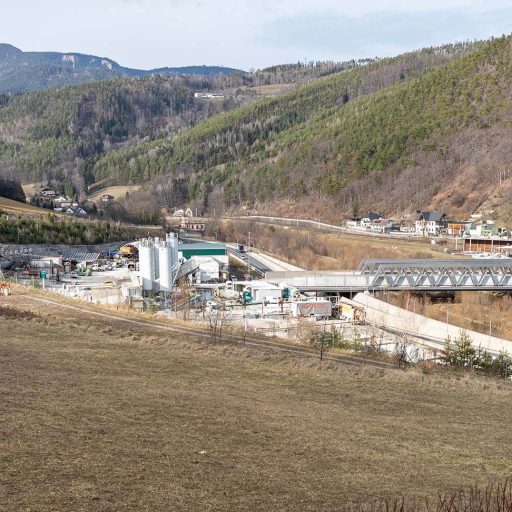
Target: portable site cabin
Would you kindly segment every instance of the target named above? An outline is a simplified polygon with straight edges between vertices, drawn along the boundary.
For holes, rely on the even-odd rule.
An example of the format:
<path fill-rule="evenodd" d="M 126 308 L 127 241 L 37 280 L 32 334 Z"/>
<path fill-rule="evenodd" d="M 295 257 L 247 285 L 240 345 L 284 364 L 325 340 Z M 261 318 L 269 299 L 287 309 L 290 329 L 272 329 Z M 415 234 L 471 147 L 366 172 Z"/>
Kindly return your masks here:
<path fill-rule="evenodd" d="M 328 318 L 332 316 L 332 305 L 331 301 L 324 299 L 313 299 L 315 300 L 300 301 L 292 303 L 292 315 L 295 317 L 305 317 Z"/>
<path fill-rule="evenodd" d="M 261 281 L 237 281 L 233 283 L 233 289 L 238 292 L 241 293 L 246 290 L 249 292 L 255 302 L 262 302 L 271 299 L 279 299 L 282 295 L 282 291 L 279 287 L 265 281 Z"/>

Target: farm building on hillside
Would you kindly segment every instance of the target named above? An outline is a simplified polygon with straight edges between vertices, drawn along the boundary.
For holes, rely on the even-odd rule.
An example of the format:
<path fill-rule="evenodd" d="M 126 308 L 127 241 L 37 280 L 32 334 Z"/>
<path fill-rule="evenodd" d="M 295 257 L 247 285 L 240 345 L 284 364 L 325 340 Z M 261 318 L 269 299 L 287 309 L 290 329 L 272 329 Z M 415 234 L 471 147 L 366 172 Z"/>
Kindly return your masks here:
<path fill-rule="evenodd" d="M 109 194 L 102 194 L 100 198 L 101 202 L 105 204 L 108 204 L 114 200 L 114 196 L 113 196 Z"/>
<path fill-rule="evenodd" d="M 83 208 L 76 206 L 72 206 L 74 207 L 70 207 L 66 210 L 66 214 L 73 215 L 86 215 L 87 213 Z"/>

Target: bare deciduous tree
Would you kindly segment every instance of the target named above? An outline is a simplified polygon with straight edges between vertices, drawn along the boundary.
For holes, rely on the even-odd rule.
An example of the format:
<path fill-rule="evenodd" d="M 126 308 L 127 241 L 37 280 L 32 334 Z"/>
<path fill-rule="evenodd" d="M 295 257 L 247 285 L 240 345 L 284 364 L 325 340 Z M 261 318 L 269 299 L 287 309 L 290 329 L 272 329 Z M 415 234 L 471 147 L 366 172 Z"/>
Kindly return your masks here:
<path fill-rule="evenodd" d="M 411 344 L 410 340 L 407 334 L 404 333 L 398 337 L 397 342 L 395 347 L 394 358 L 396 364 L 399 369 L 405 369 L 409 366 L 410 362 L 409 353 L 409 348 Z"/>
<path fill-rule="evenodd" d="M 226 326 L 228 322 L 228 316 L 226 311 L 222 309 L 213 309 L 205 315 L 206 320 L 211 343 L 214 344 L 222 341 L 223 331 Z"/>
<path fill-rule="evenodd" d="M 318 352 L 320 361 L 322 362 L 326 354 L 333 346 L 333 337 L 332 332 L 328 331 L 320 331 L 316 330 L 318 331 L 312 333 L 308 339 L 308 343 Z"/>

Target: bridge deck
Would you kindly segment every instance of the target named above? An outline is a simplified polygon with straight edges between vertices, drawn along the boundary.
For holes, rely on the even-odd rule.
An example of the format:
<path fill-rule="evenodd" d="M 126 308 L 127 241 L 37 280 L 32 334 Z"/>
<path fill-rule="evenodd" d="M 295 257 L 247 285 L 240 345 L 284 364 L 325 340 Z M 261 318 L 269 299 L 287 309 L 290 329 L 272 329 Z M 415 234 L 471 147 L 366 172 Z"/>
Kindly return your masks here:
<path fill-rule="evenodd" d="M 363 260 L 357 271 L 269 272 L 265 278 L 272 282 L 284 282 L 303 291 L 347 292 L 389 290 L 446 291 L 478 290 L 499 291 L 512 291 L 512 259 L 480 260 L 471 259 L 457 260 Z"/>

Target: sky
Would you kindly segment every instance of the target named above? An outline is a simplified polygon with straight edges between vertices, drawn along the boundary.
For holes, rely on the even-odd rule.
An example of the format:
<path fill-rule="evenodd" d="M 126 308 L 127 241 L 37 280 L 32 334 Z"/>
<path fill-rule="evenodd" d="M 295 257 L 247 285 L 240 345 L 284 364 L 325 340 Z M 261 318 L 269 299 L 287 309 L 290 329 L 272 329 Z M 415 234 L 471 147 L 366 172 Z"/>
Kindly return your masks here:
<path fill-rule="evenodd" d="M 450 42 L 479 39 L 511 33 L 512 29 L 512 0 L 193 0 L 2 0 L 0 14 L 0 42 L 12 44 L 25 51 L 54 51 L 86 53 L 110 58 L 127 67 L 146 69 L 168 66 L 200 65 L 223 65 L 247 70 L 258 69 L 275 64 L 302 61 L 329 60 L 341 61 L 356 58 L 393 56 L 413 49 Z"/>

